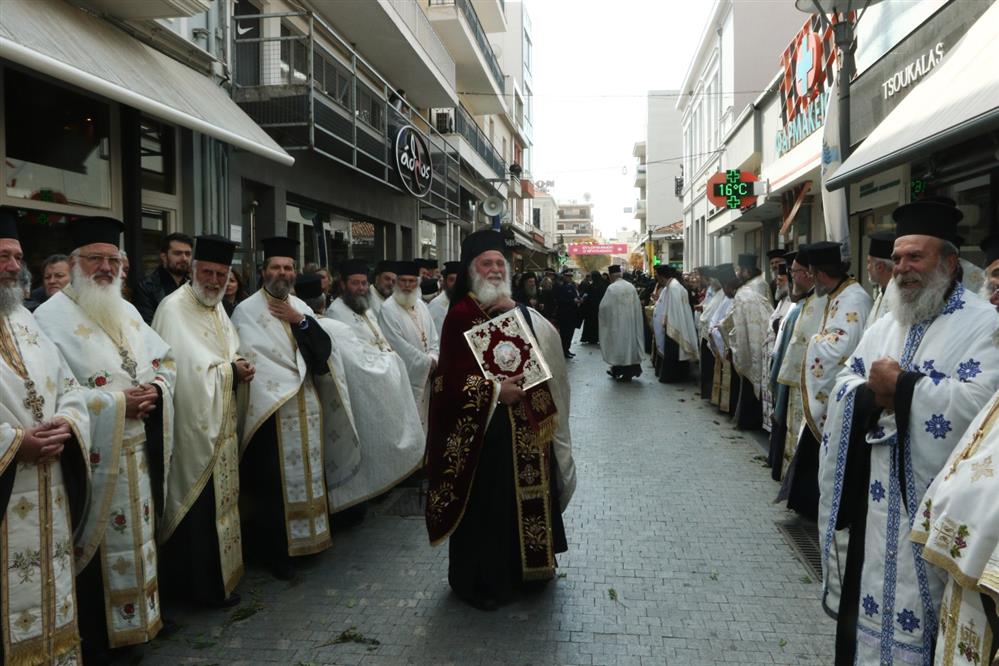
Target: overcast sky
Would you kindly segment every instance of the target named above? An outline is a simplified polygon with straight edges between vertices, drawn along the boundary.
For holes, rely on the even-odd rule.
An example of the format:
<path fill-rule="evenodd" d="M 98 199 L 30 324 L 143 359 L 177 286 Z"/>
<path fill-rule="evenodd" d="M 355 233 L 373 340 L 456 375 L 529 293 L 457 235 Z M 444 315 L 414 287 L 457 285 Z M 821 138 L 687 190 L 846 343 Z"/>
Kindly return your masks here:
<path fill-rule="evenodd" d="M 679 88 L 711 8 L 712 0 L 525 0 L 533 23 L 534 63 L 534 136 L 533 179 L 556 181 L 552 194 L 558 201 L 583 200 L 584 193 L 591 193 L 597 224 L 606 238 L 623 226 L 638 229 L 638 219 L 622 210 L 633 206 L 639 192 L 634 186 L 636 160 L 632 155 L 634 143 L 644 139 L 647 90 Z"/>

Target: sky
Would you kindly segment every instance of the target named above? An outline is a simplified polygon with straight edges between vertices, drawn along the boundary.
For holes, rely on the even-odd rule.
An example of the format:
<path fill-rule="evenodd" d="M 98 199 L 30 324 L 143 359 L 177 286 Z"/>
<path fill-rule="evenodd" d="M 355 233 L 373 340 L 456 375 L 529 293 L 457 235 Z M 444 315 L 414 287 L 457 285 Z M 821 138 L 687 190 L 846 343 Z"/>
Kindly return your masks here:
<path fill-rule="evenodd" d="M 585 193 L 590 193 L 596 224 L 606 239 L 623 226 L 638 230 L 638 219 L 622 210 L 633 207 L 640 191 L 634 187 L 636 160 L 632 153 L 635 143 L 645 139 L 646 93 L 650 90 L 680 88 L 713 3 L 709 0 L 525 0 L 533 26 L 534 62 L 534 147 L 532 178 L 556 183 L 550 191 L 557 201 L 582 200 Z"/>

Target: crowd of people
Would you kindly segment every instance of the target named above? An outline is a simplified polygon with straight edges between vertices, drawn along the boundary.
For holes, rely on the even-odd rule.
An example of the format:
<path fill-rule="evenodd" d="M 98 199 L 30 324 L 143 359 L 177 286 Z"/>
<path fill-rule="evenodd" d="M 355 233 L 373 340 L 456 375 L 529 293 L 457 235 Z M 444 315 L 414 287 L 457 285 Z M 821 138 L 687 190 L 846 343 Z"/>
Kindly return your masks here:
<path fill-rule="evenodd" d="M 236 606 L 245 557 L 267 567 L 279 580 L 295 578 L 298 559 L 329 549 L 335 532 L 363 521 L 366 506 L 406 480 L 426 482 L 426 526 L 432 544 L 450 538 L 449 581 L 457 596 L 478 608 L 493 610 L 521 588 L 553 579 L 556 554 L 567 549 L 561 516 L 575 485 L 568 420 L 568 383 L 557 329 L 527 303 L 515 301 L 502 236 L 489 230 L 472 234 L 463 242 L 461 262 L 407 261 L 379 263 L 372 273 L 362 260 L 342 260 L 334 270 L 297 266 L 298 241 L 282 237 L 264 239 L 257 287 L 250 295 L 231 267 L 237 244 L 219 236 L 165 236 L 158 266 L 128 295 L 121 221 L 105 217 L 75 218 L 67 224 L 73 247 L 45 261 L 42 287 L 31 293 L 14 213 L 0 209 L 0 550 L 4 565 L 0 652 L 1 663 L 109 663 L 117 649 L 152 640 L 167 623 L 159 599 L 178 599 L 215 609 Z M 521 306 L 553 379 L 525 387 L 522 376 L 489 377 L 472 356 L 465 330 Z M 523 278 L 518 289 L 538 296 Z"/>

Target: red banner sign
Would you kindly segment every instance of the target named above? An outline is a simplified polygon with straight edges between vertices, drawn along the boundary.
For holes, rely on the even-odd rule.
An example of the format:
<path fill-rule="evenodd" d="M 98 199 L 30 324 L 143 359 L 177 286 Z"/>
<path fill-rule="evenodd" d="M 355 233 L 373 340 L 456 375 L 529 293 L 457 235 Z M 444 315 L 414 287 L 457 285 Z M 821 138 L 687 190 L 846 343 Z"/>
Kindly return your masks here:
<path fill-rule="evenodd" d="M 627 254 L 629 249 L 628 245 L 623 243 L 613 243 L 609 244 L 568 244 L 568 253 L 570 256 L 581 255 L 604 255 Z"/>

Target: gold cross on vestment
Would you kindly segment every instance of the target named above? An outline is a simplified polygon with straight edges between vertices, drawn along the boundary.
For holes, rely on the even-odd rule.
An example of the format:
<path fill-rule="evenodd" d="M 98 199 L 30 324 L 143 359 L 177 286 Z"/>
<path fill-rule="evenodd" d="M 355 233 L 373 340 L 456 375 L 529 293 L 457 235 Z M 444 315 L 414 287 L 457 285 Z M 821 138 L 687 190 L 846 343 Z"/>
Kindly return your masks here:
<path fill-rule="evenodd" d="M 43 396 L 39 395 L 35 389 L 35 384 L 31 379 L 25 379 L 24 385 L 28 395 L 23 401 L 23 405 L 30 410 L 35 421 L 41 423 L 44 419 L 44 410 L 45 400 Z"/>

